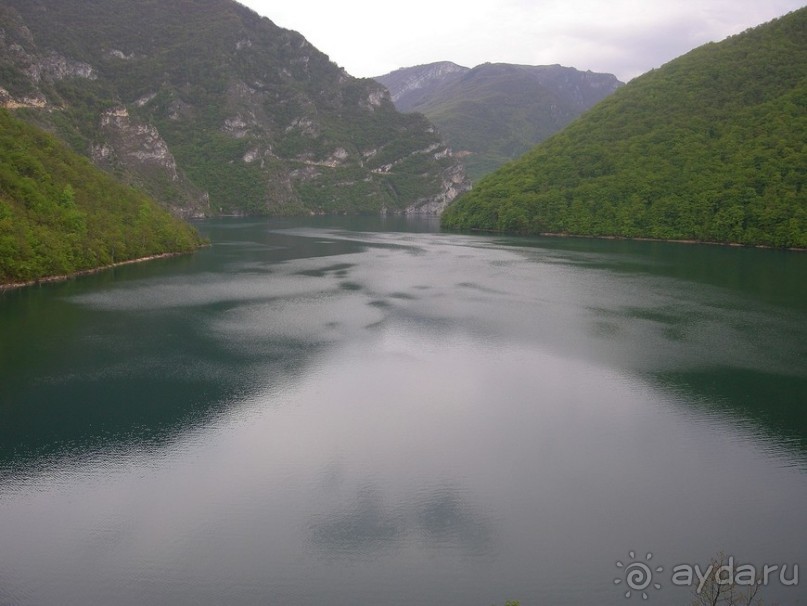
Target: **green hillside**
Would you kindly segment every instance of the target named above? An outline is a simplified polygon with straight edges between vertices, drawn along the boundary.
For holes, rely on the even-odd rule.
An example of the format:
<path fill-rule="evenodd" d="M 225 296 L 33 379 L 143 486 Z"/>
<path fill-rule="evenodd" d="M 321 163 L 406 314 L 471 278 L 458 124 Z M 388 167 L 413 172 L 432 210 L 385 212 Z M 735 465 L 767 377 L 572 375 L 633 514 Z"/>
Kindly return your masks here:
<path fill-rule="evenodd" d="M 172 216 L 144 194 L 120 184 L 48 134 L 10 116 L 8 111 L 0 109 L 0 284 L 23 282 L 50 276 L 64 275 L 113 263 L 169 252 L 191 251 L 200 245 L 201 239 L 194 229 Z"/>
<path fill-rule="evenodd" d="M 459 198 L 443 215 L 442 222 L 447 228 L 497 230 L 520 233 L 555 233 L 709 241 L 807 248 L 807 29 L 807 7 L 786 16 L 718 43 L 708 44 L 630 82 L 552 138 L 478 183 L 474 190 Z"/>
<path fill-rule="evenodd" d="M 286 30 L 232 0 L 1 0 L 0 17 L 0 105 L 14 108 L 23 118 L 59 134 L 79 152 L 122 179 L 143 189 L 182 215 L 403 211 L 441 208 L 467 186 L 460 162 L 454 159 L 424 116 L 398 114 L 382 86 L 372 80 L 353 78 L 294 31 Z"/>

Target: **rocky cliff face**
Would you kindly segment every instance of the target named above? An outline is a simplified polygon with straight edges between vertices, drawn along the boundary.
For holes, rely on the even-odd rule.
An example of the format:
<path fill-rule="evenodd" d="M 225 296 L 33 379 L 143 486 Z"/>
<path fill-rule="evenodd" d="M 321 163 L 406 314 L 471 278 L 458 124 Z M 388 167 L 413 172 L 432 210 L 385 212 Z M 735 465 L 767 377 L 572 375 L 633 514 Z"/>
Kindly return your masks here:
<path fill-rule="evenodd" d="M 187 217 L 201 217 L 211 213 L 208 195 L 192 184 L 178 167 L 176 161 L 167 144 L 154 125 L 131 118 L 126 106 L 117 106 L 104 111 L 101 115 L 97 139 L 91 143 L 90 156 L 96 165 L 114 174 L 126 174 L 133 184 L 138 185 L 159 199 L 176 214 Z"/>
<path fill-rule="evenodd" d="M 4 0 L 0 10 L 0 104 L 53 131 L 105 169 L 144 189 L 182 215 L 271 213 L 278 214 L 345 212 L 437 212 L 469 185 L 460 163 L 432 125 L 422 117 L 397 112 L 386 89 L 372 80 L 352 78 L 295 32 L 284 30 L 231 0 L 162 0 L 158 3 L 140 3 L 127 0 Z"/>
<path fill-rule="evenodd" d="M 405 208 L 405 214 L 417 214 L 440 215 L 456 197 L 465 192 L 470 190 L 470 185 L 463 166 L 459 164 L 455 164 L 444 171 L 441 175 L 440 185 L 441 193 L 437 195 L 431 196 L 417 200 Z"/>
<path fill-rule="evenodd" d="M 392 101 L 401 112 L 416 111 L 417 106 L 425 102 L 440 89 L 459 79 L 462 75 L 470 71 L 470 69 L 451 62 L 437 62 L 435 63 L 400 69 L 383 76 L 375 78 L 390 90 Z"/>
<path fill-rule="evenodd" d="M 3 75 L 0 88 L 0 104 L 7 109 L 34 108 L 44 108 L 48 106 L 48 101 L 40 87 L 67 78 L 96 79 L 96 75 L 88 64 L 71 60 L 54 52 L 43 54 L 39 53 L 30 31 L 16 12 L 0 5 L 0 22 L 3 26 L 0 30 L 0 65 Z"/>

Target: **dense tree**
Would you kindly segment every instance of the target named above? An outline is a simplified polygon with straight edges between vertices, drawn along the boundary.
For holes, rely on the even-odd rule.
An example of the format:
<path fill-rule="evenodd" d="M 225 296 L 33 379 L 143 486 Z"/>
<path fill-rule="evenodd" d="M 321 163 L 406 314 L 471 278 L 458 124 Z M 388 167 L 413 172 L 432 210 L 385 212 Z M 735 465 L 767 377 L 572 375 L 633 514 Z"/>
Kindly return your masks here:
<path fill-rule="evenodd" d="M 172 216 L 144 194 L 121 184 L 102 172 L 47 133 L 14 118 L 5 110 L 0 109 L 0 284 L 27 281 L 54 275 L 63 275 L 127 260 L 169 252 L 191 251 L 202 243 L 194 229 Z"/>
<path fill-rule="evenodd" d="M 525 233 L 563 233 L 600 236 L 640 237 L 760 244 L 781 247 L 807 247 L 807 194 L 804 189 L 807 165 L 807 8 L 718 43 L 708 44 L 630 82 L 557 135 L 480 182 L 473 191 L 458 199 L 443 215 L 443 225 L 449 228 L 495 230 Z"/>

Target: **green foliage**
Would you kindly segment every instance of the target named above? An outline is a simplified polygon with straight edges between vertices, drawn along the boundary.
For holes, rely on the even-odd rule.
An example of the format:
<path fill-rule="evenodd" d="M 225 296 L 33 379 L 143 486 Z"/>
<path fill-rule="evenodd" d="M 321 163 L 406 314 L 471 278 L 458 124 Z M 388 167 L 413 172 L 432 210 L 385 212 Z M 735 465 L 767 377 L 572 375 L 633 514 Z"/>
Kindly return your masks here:
<path fill-rule="evenodd" d="M 716 44 L 709 44 L 629 83 L 557 135 L 478 183 L 473 191 L 458 199 L 443 215 L 443 225 L 450 228 L 510 231 L 520 233 L 553 233 L 726 242 L 787 247 L 807 247 L 807 194 L 804 187 L 807 170 L 807 48 L 807 8 Z"/>
<path fill-rule="evenodd" d="M 119 184 L 68 149 L 52 136 L 13 117 L 5 110 L 0 110 L 0 283 L 22 282 L 54 275 L 64 275 L 113 263 L 168 252 L 190 251 L 201 245 L 200 237 L 195 231 L 157 206 L 155 202 L 135 190 Z"/>
<path fill-rule="evenodd" d="M 400 114 L 382 94 L 383 88 L 372 80 L 351 78 L 296 32 L 282 29 L 231 0 L 8 0 L 4 3 L 30 31 L 34 41 L 29 53 L 46 57 L 50 52 L 91 65 L 98 79 L 67 77 L 51 82 L 45 77 L 36 85 L 58 110 L 26 110 L 21 116 L 56 133 L 77 151 L 86 154 L 93 144 L 106 142 L 100 115 L 109 108 L 125 106 L 133 120 L 156 127 L 174 157 L 180 174 L 209 195 L 211 209 L 220 213 L 287 214 L 294 212 L 350 212 L 351 208 L 363 210 L 402 209 L 418 199 L 441 194 L 440 173 L 457 161 L 417 153 L 440 142 L 440 137 L 422 116 Z M 133 165 L 131 159 L 117 157 L 115 175 L 159 197 L 178 196 L 158 173 Z M 19 81 L 21 71 L 0 54 L 0 87 Z M 320 176 L 310 181 L 304 166 L 315 166 Z M 398 183 L 397 192 L 386 184 L 389 180 Z"/>
<path fill-rule="evenodd" d="M 488 63 L 470 69 L 451 64 L 453 68 L 432 77 L 425 86 L 409 91 L 405 88 L 413 77 L 427 77 L 442 64 L 434 64 L 401 69 L 376 79 L 398 94 L 396 105 L 403 111 L 416 111 L 423 114 L 438 127 L 441 133 L 455 150 L 471 152 L 464 160 L 469 176 L 476 180 L 527 151 L 536 144 L 557 132 L 584 111 L 615 90 L 620 84 L 613 75 L 587 73 L 563 66 L 530 66 Z"/>

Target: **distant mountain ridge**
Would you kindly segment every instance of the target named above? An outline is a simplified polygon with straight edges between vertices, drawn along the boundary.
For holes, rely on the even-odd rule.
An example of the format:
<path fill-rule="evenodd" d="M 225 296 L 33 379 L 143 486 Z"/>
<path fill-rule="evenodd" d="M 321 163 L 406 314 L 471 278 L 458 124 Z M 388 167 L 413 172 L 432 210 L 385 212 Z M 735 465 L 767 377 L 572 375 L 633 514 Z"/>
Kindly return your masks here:
<path fill-rule="evenodd" d="M 283 29 L 232 0 L 161 0 L 157 3 L 123 0 L 0 0 L 0 104 L 22 118 L 57 134 L 78 151 L 121 179 L 145 190 L 181 215 L 238 214 L 282 214 L 348 212 L 438 212 L 468 185 L 463 168 L 426 118 L 397 113 L 385 89 L 370 79 L 352 78 L 296 32 Z"/>
<path fill-rule="evenodd" d="M 478 178 L 523 153 L 539 142 L 558 131 L 582 113 L 623 85 L 615 76 L 556 65 L 533 66 L 498 63 L 486 63 L 470 69 L 451 62 L 438 62 L 400 69 L 375 79 L 389 89 L 392 100 L 400 111 L 422 113 L 434 123 L 456 152 L 463 156 L 470 176 Z"/>
<path fill-rule="evenodd" d="M 441 217 L 444 227 L 492 230 L 523 233 L 554 233 L 702 241 L 807 248 L 807 7 L 719 42 L 704 45 L 636 79 L 600 103 L 561 132 L 477 183 L 472 191 L 460 197 Z"/>
<path fill-rule="evenodd" d="M 428 102 L 440 90 L 454 82 L 471 70 L 451 62 L 445 61 L 398 69 L 388 74 L 374 78 L 387 87 L 390 92 L 391 98 L 397 109 L 404 112 L 418 111 L 417 107 Z"/>

